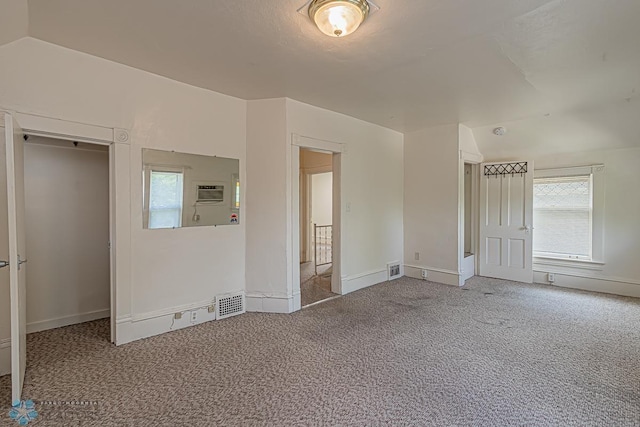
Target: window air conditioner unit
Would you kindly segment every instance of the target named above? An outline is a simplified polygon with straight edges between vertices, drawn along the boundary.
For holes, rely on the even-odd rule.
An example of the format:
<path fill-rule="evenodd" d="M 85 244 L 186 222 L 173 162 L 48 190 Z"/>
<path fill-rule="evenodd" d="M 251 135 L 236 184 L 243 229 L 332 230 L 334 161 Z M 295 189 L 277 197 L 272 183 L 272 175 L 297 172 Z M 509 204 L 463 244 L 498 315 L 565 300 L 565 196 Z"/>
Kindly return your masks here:
<path fill-rule="evenodd" d="M 223 202 L 224 198 L 224 185 L 197 185 L 197 194 L 196 201 L 199 203 L 212 203 Z"/>

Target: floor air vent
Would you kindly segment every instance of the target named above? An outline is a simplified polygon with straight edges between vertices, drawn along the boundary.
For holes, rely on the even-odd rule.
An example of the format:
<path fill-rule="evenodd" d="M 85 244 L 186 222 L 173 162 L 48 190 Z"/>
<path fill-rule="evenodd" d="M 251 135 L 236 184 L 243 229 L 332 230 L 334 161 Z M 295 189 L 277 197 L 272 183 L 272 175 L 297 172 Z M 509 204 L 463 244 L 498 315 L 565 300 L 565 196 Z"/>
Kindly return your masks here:
<path fill-rule="evenodd" d="M 237 293 L 233 294 L 229 294 L 218 296 L 216 298 L 216 319 L 222 319 L 244 313 L 245 311 L 245 298 L 244 293 Z"/>
<path fill-rule="evenodd" d="M 388 280 L 388 281 L 396 279 L 401 277 L 402 276 L 401 267 L 399 262 L 395 262 L 387 264 Z"/>

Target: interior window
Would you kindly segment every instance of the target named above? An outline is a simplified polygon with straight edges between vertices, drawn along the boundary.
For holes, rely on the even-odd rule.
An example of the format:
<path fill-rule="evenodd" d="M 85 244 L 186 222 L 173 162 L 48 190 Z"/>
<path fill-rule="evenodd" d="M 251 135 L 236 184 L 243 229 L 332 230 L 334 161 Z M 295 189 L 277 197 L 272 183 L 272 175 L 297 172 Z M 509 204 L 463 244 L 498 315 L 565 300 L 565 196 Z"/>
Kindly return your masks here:
<path fill-rule="evenodd" d="M 174 228 L 181 227 L 182 223 L 183 195 L 183 172 L 168 172 L 151 170 L 150 175 L 149 206 L 149 215 L 148 228 L 152 229 L 163 228 Z"/>
<path fill-rule="evenodd" d="M 535 256 L 588 260 L 592 259 L 593 188 L 592 181 L 592 175 L 575 176 L 544 178 L 538 178 L 534 180 L 534 197 L 533 201 L 535 230 L 533 240 L 533 248 Z"/>

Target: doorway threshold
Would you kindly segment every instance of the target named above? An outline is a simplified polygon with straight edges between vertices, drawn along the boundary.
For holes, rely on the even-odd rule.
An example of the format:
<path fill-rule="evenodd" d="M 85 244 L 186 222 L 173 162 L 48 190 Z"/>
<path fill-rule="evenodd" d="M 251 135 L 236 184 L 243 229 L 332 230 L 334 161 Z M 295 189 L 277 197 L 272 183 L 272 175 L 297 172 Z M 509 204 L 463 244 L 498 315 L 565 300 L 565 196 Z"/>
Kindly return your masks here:
<path fill-rule="evenodd" d="M 301 309 L 303 309 L 311 307 L 317 305 L 342 297 L 342 295 L 336 295 L 331 297 L 302 306 Z"/>

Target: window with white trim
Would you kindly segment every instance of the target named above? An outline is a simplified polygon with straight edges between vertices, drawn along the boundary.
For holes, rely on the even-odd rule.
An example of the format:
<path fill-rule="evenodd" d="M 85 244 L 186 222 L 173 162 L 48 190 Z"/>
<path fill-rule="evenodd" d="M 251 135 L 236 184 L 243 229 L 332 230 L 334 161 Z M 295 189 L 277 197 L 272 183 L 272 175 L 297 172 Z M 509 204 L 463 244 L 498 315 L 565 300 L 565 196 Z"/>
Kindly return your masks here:
<path fill-rule="evenodd" d="M 165 228 L 176 228 L 181 227 L 183 203 L 183 172 L 176 172 L 151 170 L 149 182 L 149 207 L 148 228 L 152 229 Z"/>
<path fill-rule="evenodd" d="M 583 167 L 536 171 L 534 182 L 533 199 L 534 223 L 533 246 L 534 257 L 570 260 L 602 262 L 602 245 L 603 191 L 603 166 L 589 166 Z"/>

